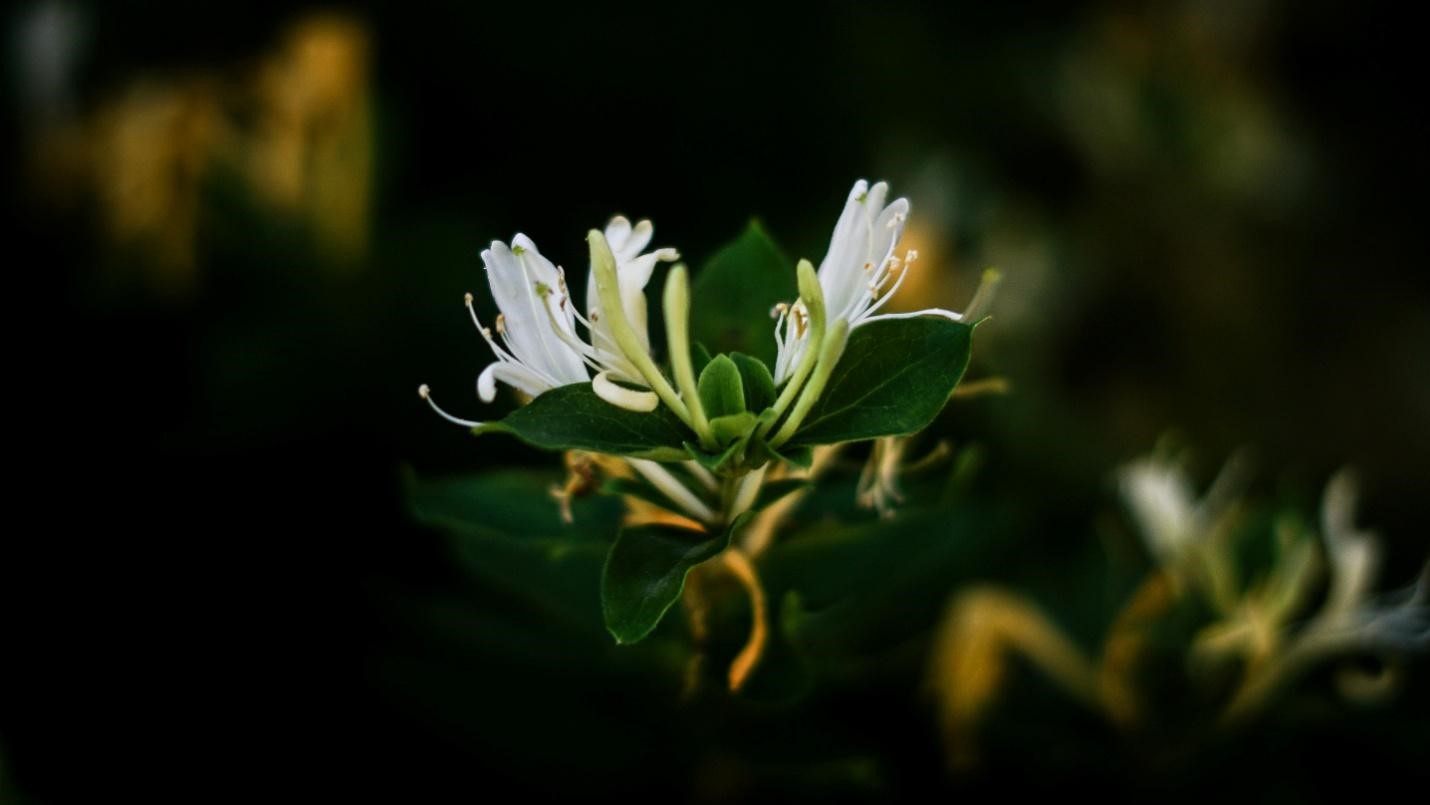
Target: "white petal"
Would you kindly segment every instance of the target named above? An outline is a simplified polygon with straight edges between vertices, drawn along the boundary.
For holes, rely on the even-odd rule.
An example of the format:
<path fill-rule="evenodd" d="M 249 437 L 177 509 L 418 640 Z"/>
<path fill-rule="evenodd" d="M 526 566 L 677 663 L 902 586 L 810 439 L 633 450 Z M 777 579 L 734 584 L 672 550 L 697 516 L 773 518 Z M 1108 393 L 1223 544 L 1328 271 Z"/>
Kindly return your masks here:
<path fill-rule="evenodd" d="M 602 399 L 620 408 L 643 413 L 654 411 L 659 406 L 659 398 L 654 392 L 633 390 L 621 386 L 610 380 L 610 372 L 602 372 L 597 374 L 592 380 L 593 391 Z"/>
<path fill-rule="evenodd" d="M 498 361 L 488 365 L 477 378 L 477 395 L 485 402 L 494 401 L 496 394 L 496 382 L 499 381 L 534 397 L 550 389 L 552 385 L 525 367 L 515 363 Z"/>
<path fill-rule="evenodd" d="M 1124 468 L 1120 474 L 1121 492 L 1150 552 L 1162 563 L 1174 561 L 1194 536 L 1195 504 L 1194 495 L 1188 480 L 1178 467 L 1158 462 L 1152 459 L 1143 459 Z"/>
<path fill-rule="evenodd" d="M 867 186 L 861 179 L 852 191 L 831 238 L 829 249 L 819 268 L 818 274 L 825 297 L 826 308 L 833 315 L 842 315 L 866 289 L 866 273 L 863 269 L 869 251 L 868 247 L 872 223 Z"/>
<path fill-rule="evenodd" d="M 626 248 L 632 229 L 629 220 L 623 216 L 618 215 L 613 217 L 607 225 L 604 232 L 608 244 L 619 262 Z"/>
<path fill-rule="evenodd" d="M 870 215 L 877 215 L 883 210 L 889 187 L 887 182 L 880 181 L 872 186 L 869 190 L 865 205 L 870 211 Z"/>
<path fill-rule="evenodd" d="M 581 358 L 552 328 L 564 326 L 570 331 L 570 317 L 560 310 L 556 292 L 559 287 L 559 275 L 554 265 L 538 252 L 534 242 L 519 233 L 513 240 L 513 249 L 495 241 L 489 250 L 482 253 L 493 295 L 505 319 L 506 334 L 514 356 L 533 370 L 560 383 L 580 382 L 587 378 Z M 551 290 L 544 299 L 538 293 L 538 286 Z"/>
<path fill-rule="evenodd" d="M 627 259 L 631 259 L 640 254 L 649 244 L 653 235 L 653 224 L 648 218 L 637 222 L 622 252 L 628 255 Z"/>
<path fill-rule="evenodd" d="M 618 253 L 617 268 L 618 287 L 625 315 L 635 331 L 643 349 L 650 351 L 648 328 L 648 304 L 644 291 L 658 262 L 669 262 L 679 259 L 679 253 L 673 248 L 663 248 L 650 253 L 623 260 Z M 610 354 L 616 350 L 610 332 L 607 313 L 602 309 L 593 271 L 588 271 L 587 311 L 597 311 L 597 317 L 593 323 L 596 334 L 591 335 L 593 346 Z M 651 230 L 650 222 L 643 220 L 636 226 L 625 251 L 642 248 L 649 242 Z M 623 356 L 613 355 L 607 362 L 625 374 L 634 369 Z"/>
<path fill-rule="evenodd" d="M 1374 534 L 1356 528 L 1354 520 L 1357 493 L 1353 476 L 1343 470 L 1331 478 L 1323 495 L 1322 518 L 1323 536 L 1331 571 L 1330 585 L 1323 611 L 1329 614 L 1344 614 L 1352 611 L 1366 600 L 1373 586 L 1380 559 L 1379 545 Z"/>

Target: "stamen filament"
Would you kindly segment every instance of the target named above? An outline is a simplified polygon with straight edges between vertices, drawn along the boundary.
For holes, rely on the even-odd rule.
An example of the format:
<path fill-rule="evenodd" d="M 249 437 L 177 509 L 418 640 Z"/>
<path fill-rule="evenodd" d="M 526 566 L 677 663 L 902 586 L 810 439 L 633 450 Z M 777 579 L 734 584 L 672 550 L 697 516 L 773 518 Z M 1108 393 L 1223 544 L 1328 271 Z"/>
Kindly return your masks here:
<path fill-rule="evenodd" d="M 888 291 L 877 297 L 871 306 L 862 314 L 861 319 L 872 315 L 895 295 L 910 272 L 910 268 L 917 254 L 911 251 L 908 259 L 904 261 L 902 270 Z"/>
<path fill-rule="evenodd" d="M 460 426 L 471 428 L 481 427 L 483 423 L 459 418 L 451 415 L 438 406 L 432 398 L 430 392 L 430 387 L 426 384 L 421 384 L 418 390 L 419 396 L 429 404 L 433 411 L 446 420 Z"/>

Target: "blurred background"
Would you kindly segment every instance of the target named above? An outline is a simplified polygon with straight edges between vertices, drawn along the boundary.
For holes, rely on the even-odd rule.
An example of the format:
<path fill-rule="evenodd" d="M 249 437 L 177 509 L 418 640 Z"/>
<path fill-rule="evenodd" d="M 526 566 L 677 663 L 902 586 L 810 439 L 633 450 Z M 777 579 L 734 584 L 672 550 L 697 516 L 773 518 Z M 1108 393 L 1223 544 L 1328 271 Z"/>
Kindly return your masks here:
<path fill-rule="evenodd" d="M 1430 287 L 1424 272 L 1425 124 L 1415 115 L 1422 35 L 1383 9 L 1316 2 L 1049 3 L 597 6 L 373 4 L 346 9 L 269 3 L 93 3 L 51 0 L 14 3 L 3 12 L 12 302 L 22 315 L 11 341 L 21 446 L 6 541 L 6 671 L 0 684 L 0 800 L 61 803 L 119 790 L 196 798 L 278 791 L 471 800 L 507 786 L 551 795 L 622 791 L 709 802 L 771 793 L 902 798 L 930 789 L 990 793 L 1082 782 L 1145 796 L 1176 780 L 1180 796 L 1329 797 L 1337 784 L 1426 774 L 1430 690 L 1422 664 L 1394 706 L 1278 723 L 1203 755 L 1136 763 L 1086 740 L 1088 718 L 1025 676 L 1038 717 L 1021 720 L 980 773 L 949 774 L 919 675 L 938 603 L 924 605 L 894 647 L 797 700 L 682 699 L 670 645 L 618 651 L 595 624 L 552 626 L 545 605 L 483 583 L 457 561 L 447 538 L 413 522 L 403 495 L 404 472 L 430 478 L 507 466 L 557 470 L 558 460 L 496 437 L 476 442 L 433 417 L 413 392 L 427 381 L 450 411 L 487 419 L 471 384 L 489 357 L 460 304 L 467 290 L 489 307 L 478 252 L 523 230 L 556 262 L 583 264 L 585 231 L 617 212 L 655 220 L 657 246 L 676 245 L 695 267 L 757 216 L 789 255 L 820 259 L 851 182 L 884 178 L 913 204 L 907 244 L 922 253 L 901 304 L 961 308 L 990 264 L 1006 277 L 991 323 L 980 332 L 970 377 L 1006 377 L 1012 393 L 955 403 L 936 425 L 937 436 L 981 449 L 977 488 L 1016 516 L 998 540 L 1004 561 L 952 570 L 928 601 L 975 577 L 1025 588 L 1078 638 L 1093 642 L 1119 588 L 1100 575 L 1130 550 L 1110 480 L 1113 469 L 1171 432 L 1193 449 L 1195 476 L 1205 482 L 1232 450 L 1251 448 L 1259 493 L 1310 507 L 1333 469 L 1354 465 L 1365 489 L 1364 521 L 1385 538 L 1384 587 L 1409 583 L 1430 549 Z"/>

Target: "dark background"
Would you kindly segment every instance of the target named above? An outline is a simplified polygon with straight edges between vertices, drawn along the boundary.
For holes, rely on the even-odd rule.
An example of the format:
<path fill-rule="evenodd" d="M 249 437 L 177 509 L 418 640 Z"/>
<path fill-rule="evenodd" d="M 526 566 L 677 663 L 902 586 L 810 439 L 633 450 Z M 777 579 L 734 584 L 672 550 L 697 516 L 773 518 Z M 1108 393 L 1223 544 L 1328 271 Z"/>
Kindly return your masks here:
<path fill-rule="evenodd" d="M 656 220 L 656 245 L 676 244 L 695 265 L 757 215 L 791 254 L 818 259 L 852 180 L 888 178 L 923 223 L 927 299 L 960 307 L 988 263 L 1007 277 L 974 373 L 1008 377 L 1012 395 L 978 402 L 948 433 L 988 448 L 988 481 L 1036 514 L 1024 561 L 1057 565 L 1092 550 L 1091 523 L 1117 513 L 1108 473 L 1173 429 L 1194 451 L 1202 480 L 1236 447 L 1253 447 L 1264 492 L 1311 501 L 1332 469 L 1351 463 L 1363 477 L 1366 521 L 1387 540 L 1383 586 L 1407 584 L 1426 555 L 1430 467 L 1430 292 L 1423 270 L 1426 158 L 1421 86 L 1423 34 L 1386 7 L 1320 3 L 881 4 L 543 7 L 537 4 L 379 4 L 333 13 L 364 55 L 355 77 L 372 148 L 360 247 L 327 248 L 313 219 L 268 203 L 220 156 L 175 180 L 196 185 L 192 248 L 176 259 L 107 227 L 100 172 L 56 169 L 48 146 L 75 135 L 138 82 L 212 93 L 234 132 L 260 130 L 263 104 L 243 87 L 309 12 L 282 4 L 71 4 L 82 31 L 65 104 L 35 101 L 19 53 L 29 3 L 8 11 L 7 121 L 17 136 L 8 208 L 13 427 L 20 435 L 7 537 L 5 682 L 0 687 L 0 781 L 19 801 L 74 801 L 113 791 L 203 799 L 234 793 L 480 799 L 504 783 L 575 796 L 620 789 L 718 800 L 731 748 L 711 750 L 747 712 L 670 709 L 636 681 L 569 666 L 467 644 L 451 635 L 510 604 L 463 581 L 436 536 L 412 524 L 402 501 L 401 467 L 431 474 L 552 460 L 504 439 L 472 442 L 431 416 L 412 391 L 425 380 L 462 416 L 488 415 L 467 390 L 488 356 L 458 303 L 464 291 L 483 293 L 478 250 L 523 230 L 557 261 L 580 265 L 583 233 L 617 211 Z M 1330 793 L 1319 783 L 1424 773 L 1424 686 L 1393 710 L 1224 749 L 1181 793 L 1267 792 L 1290 798 Z M 962 784 L 943 777 L 932 735 L 911 703 L 880 709 L 856 700 L 840 725 L 890 762 L 873 795 L 909 795 L 930 784 L 993 791 L 1082 780 L 1146 795 L 1163 784 L 1156 772 L 1090 766 L 1040 780 L 990 774 Z M 721 723 L 721 739 L 676 722 Z M 776 780 L 806 795 L 825 783 Z"/>

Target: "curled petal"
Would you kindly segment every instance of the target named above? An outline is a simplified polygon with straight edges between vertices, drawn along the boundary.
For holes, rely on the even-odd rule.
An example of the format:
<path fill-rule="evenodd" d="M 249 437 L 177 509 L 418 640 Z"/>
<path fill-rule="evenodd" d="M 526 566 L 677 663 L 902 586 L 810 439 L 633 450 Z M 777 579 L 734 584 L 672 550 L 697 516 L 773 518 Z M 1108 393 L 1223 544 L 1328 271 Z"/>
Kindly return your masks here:
<path fill-rule="evenodd" d="M 634 390 L 620 386 L 611 379 L 610 372 L 604 371 L 597 374 L 592 381 L 593 391 L 604 400 L 623 409 L 644 413 L 654 411 L 659 404 L 659 399 L 655 392 Z"/>
<path fill-rule="evenodd" d="M 517 363 L 499 361 L 488 365 L 477 378 L 477 395 L 485 402 L 493 401 L 496 394 L 496 382 L 499 381 L 515 388 L 532 397 L 537 396 L 545 391 L 549 390 L 552 386 L 527 368 Z"/>

